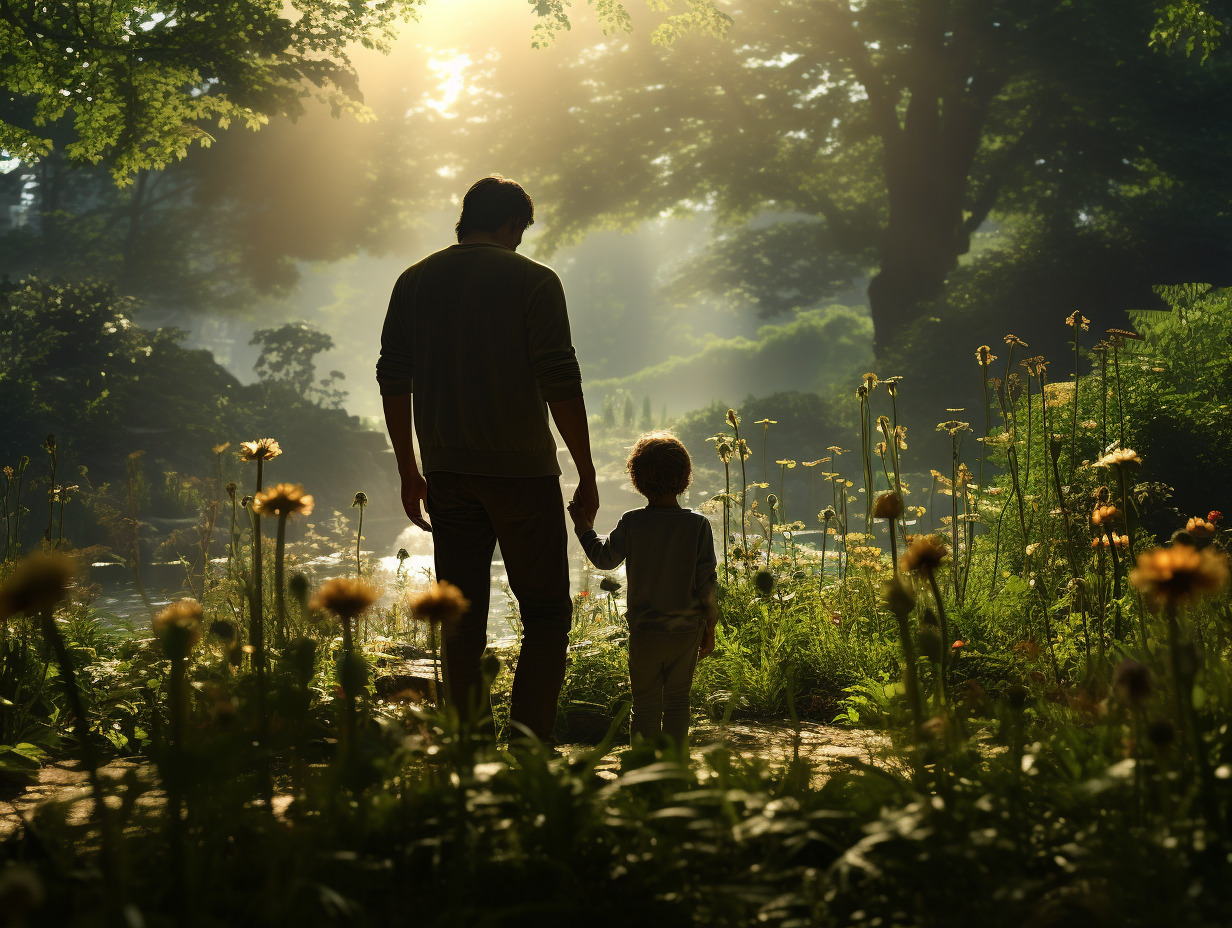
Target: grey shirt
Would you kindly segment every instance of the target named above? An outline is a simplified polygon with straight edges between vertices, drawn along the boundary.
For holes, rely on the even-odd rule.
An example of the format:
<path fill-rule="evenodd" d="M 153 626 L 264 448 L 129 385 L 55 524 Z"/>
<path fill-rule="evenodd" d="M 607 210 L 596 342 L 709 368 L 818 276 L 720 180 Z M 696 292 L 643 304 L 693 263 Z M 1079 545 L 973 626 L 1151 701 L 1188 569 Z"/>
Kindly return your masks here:
<path fill-rule="evenodd" d="M 648 507 L 624 513 L 609 536 L 600 536 L 592 529 L 576 532 L 590 562 L 600 569 L 611 570 L 626 561 L 627 597 L 627 620 L 632 631 L 694 632 L 701 628 L 707 616 L 706 600 L 717 581 L 717 563 L 710 523 L 702 514 L 690 509 Z"/>
<path fill-rule="evenodd" d="M 540 476 L 560 474 L 555 443 L 549 429 L 547 403 L 582 396 L 580 371 L 571 339 L 563 288 L 553 270 L 500 245 L 484 244 L 455 245 L 431 255 L 406 270 L 395 284 L 384 324 L 376 376 L 383 396 L 413 394 L 413 416 L 425 474 L 435 471 L 498 476 Z"/>

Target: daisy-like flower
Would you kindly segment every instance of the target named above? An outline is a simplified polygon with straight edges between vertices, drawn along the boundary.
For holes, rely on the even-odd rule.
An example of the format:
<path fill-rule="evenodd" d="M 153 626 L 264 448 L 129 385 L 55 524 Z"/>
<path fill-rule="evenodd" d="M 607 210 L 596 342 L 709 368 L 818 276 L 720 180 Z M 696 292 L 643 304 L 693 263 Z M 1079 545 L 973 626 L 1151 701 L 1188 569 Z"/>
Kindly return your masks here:
<path fill-rule="evenodd" d="M 871 372 L 867 372 L 862 376 L 863 383 L 869 393 L 880 383 L 880 381 L 876 374 Z"/>
<path fill-rule="evenodd" d="M 796 460 L 785 459 L 781 459 L 774 462 L 778 465 L 790 469 L 794 468 L 797 464 Z"/>
<path fill-rule="evenodd" d="M 239 456 L 246 462 L 270 460 L 282 454 L 282 450 L 277 440 L 272 438 L 261 438 L 256 440 L 241 442 Z"/>
<path fill-rule="evenodd" d="M 1005 335 L 1003 340 L 1007 345 L 1020 347 L 1024 348 L 1028 347 L 1027 343 L 1022 340 L 1015 335 L 1011 334 Z"/>
<path fill-rule="evenodd" d="M 975 356 L 979 364 L 984 367 L 988 366 L 994 361 L 998 359 L 996 355 L 992 354 L 990 346 L 986 345 L 982 345 L 975 351 Z"/>
<path fill-rule="evenodd" d="M 310 516 L 314 507 L 314 501 L 312 496 L 304 493 L 304 486 L 297 484 L 281 483 L 255 494 L 253 505 L 254 512 L 263 515 L 289 516 L 294 515 Z"/>
<path fill-rule="evenodd" d="M 1026 368 L 1029 376 L 1038 378 L 1042 374 L 1046 372 L 1050 362 L 1043 356 L 1035 356 L 1020 362 L 1022 366 Z"/>
<path fill-rule="evenodd" d="M 310 609 L 329 611 L 340 620 L 346 622 L 356 618 L 378 600 L 380 594 L 375 587 L 360 579 L 343 577 L 326 580 L 317 591 L 310 604 Z"/>
<path fill-rule="evenodd" d="M 1186 545 L 1175 545 L 1171 547 L 1156 547 L 1142 553 L 1130 573 L 1130 582 L 1157 608 L 1181 605 L 1195 599 L 1211 595 L 1222 589 L 1228 581 L 1229 571 L 1227 556 L 1211 547 L 1200 550 Z"/>
<path fill-rule="evenodd" d="M 1105 467 L 1112 466 L 1136 466 L 1142 463 L 1140 456 L 1131 449 L 1122 449 L 1118 448 L 1104 455 L 1095 462 L 1095 466 Z"/>
<path fill-rule="evenodd" d="M 761 424 L 766 425 L 773 424 L 777 424 L 777 420 L 773 420 L 768 418 L 764 418 L 760 420 L 756 420 L 755 424 Z"/>
<path fill-rule="evenodd" d="M 196 599 L 183 599 L 172 603 L 159 612 L 152 621 L 152 629 L 167 655 L 174 659 L 184 660 L 201 639 L 203 611 L 201 604 Z"/>
<path fill-rule="evenodd" d="M 1108 328 L 1105 333 L 1116 338 L 1141 341 L 1144 340 L 1143 336 L 1131 330 L 1116 328 Z"/>
<path fill-rule="evenodd" d="M 76 564 L 65 555 L 36 553 L 22 559 L 0 588 L 0 619 L 6 619 L 17 614 L 33 617 L 52 608 L 66 597 L 76 572 Z"/>
<path fill-rule="evenodd" d="M 932 535 L 917 535 L 911 540 L 906 551 L 900 560 L 900 567 L 905 572 L 920 572 L 926 574 L 933 574 L 949 553 L 948 547 L 938 538 Z"/>
<path fill-rule="evenodd" d="M 467 612 L 471 604 L 458 587 L 446 581 L 439 581 L 433 583 L 426 591 L 410 598 L 410 606 L 413 613 L 418 619 L 426 621 L 433 625 L 454 622 Z"/>

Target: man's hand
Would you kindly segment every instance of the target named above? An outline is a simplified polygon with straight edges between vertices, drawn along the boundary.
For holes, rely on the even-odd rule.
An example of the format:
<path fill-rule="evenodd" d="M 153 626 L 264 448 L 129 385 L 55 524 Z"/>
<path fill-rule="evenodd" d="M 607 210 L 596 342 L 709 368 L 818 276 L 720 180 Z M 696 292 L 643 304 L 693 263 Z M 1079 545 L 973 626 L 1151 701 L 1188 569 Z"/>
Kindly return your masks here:
<path fill-rule="evenodd" d="M 704 630 L 698 653 L 699 659 L 704 658 L 712 654 L 715 648 L 715 625 L 707 623 Z"/>
<path fill-rule="evenodd" d="M 596 480 L 593 474 L 581 478 L 570 505 L 570 512 L 576 505 L 575 525 L 579 517 L 587 526 L 592 528 L 600 505 Z"/>
<path fill-rule="evenodd" d="M 431 532 L 432 528 L 426 519 L 424 514 L 426 510 L 427 484 L 425 479 L 420 473 L 405 475 L 402 480 L 401 497 L 404 509 L 411 522 L 426 532 Z"/>
<path fill-rule="evenodd" d="M 593 529 L 593 519 L 588 521 L 585 517 L 578 502 L 572 501 L 567 505 L 567 510 L 573 522 L 575 529 L 579 531 L 585 531 Z"/>

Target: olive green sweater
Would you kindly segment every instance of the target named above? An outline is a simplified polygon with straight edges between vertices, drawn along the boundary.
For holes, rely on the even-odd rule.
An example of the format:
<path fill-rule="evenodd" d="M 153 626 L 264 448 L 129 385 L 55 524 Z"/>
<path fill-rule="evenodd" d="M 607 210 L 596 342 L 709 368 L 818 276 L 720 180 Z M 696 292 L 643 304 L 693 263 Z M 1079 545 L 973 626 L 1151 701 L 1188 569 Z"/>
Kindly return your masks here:
<path fill-rule="evenodd" d="M 395 284 L 383 328 L 377 376 L 382 396 L 413 394 L 413 414 L 424 474 L 436 471 L 499 476 L 539 476 L 560 474 L 555 443 L 549 430 L 547 403 L 582 396 L 580 370 L 572 344 L 563 289 L 558 276 L 549 268 L 498 244 L 455 245 L 433 254 L 407 269 Z"/>

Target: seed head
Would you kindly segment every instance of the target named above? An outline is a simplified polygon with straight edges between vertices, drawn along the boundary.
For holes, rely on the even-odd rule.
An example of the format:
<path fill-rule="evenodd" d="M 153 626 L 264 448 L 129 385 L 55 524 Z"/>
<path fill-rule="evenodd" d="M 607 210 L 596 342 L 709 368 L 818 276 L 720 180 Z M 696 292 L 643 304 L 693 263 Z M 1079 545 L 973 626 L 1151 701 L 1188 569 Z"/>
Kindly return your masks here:
<path fill-rule="evenodd" d="M 202 632 L 202 620 L 203 612 L 201 604 L 196 599 L 183 599 L 172 603 L 157 614 L 152 623 L 152 629 L 167 655 L 173 659 L 185 659 L 200 640 Z"/>
<path fill-rule="evenodd" d="M 1006 344 L 1010 346 L 1018 346 L 1024 348 L 1028 347 L 1027 343 L 1023 341 L 1015 335 L 1011 334 L 1006 334 L 1003 339 Z"/>
<path fill-rule="evenodd" d="M 768 595 L 772 593 L 775 587 L 775 578 L 773 574 L 766 570 L 759 570 L 754 577 L 754 585 L 759 592 L 764 595 Z"/>
<path fill-rule="evenodd" d="M 368 498 L 365 492 L 360 491 L 355 493 L 352 504 L 353 508 L 358 507 L 362 509 L 368 505 Z"/>
<path fill-rule="evenodd" d="M 342 621 L 349 621 L 357 617 L 369 608 L 379 597 L 379 593 L 375 587 L 359 578 L 330 578 L 321 585 L 309 606 L 314 610 L 325 610 L 330 612 Z"/>
<path fill-rule="evenodd" d="M 906 572 L 919 572 L 929 576 L 934 573 L 949 552 L 945 544 L 937 536 L 927 535 L 919 535 L 912 540 L 900 561 L 900 568 Z"/>
<path fill-rule="evenodd" d="M 903 500 L 898 493 L 891 491 L 880 494 L 874 502 L 873 515 L 877 518 L 890 520 L 898 517 L 902 514 L 904 507 Z"/>
<path fill-rule="evenodd" d="M 22 559 L 0 588 L 0 619 L 6 619 L 17 614 L 33 617 L 51 609 L 66 597 L 76 572 L 76 564 L 65 555 L 36 553 Z"/>
<path fill-rule="evenodd" d="M 427 621 L 433 625 L 455 622 L 470 609 L 471 604 L 458 587 L 446 581 L 439 581 L 433 583 L 427 590 L 410 599 L 410 605 L 413 613 L 418 619 Z"/>
<path fill-rule="evenodd" d="M 280 483 L 270 488 L 257 493 L 254 498 L 253 511 L 259 514 L 283 516 L 300 515 L 306 516 L 312 513 L 314 506 L 313 497 L 304 493 L 304 487 L 298 484 Z"/>
<path fill-rule="evenodd" d="M 600 582 L 599 586 L 601 590 L 611 594 L 618 593 L 622 588 L 622 584 L 614 578 L 608 577 L 604 577 Z"/>
<path fill-rule="evenodd" d="M 241 442 L 239 455 L 243 461 L 249 462 L 269 460 L 282 454 L 282 450 L 277 440 L 272 438 L 261 438 L 256 440 Z"/>
<path fill-rule="evenodd" d="M 238 485 L 234 482 L 228 482 L 225 486 L 226 492 L 233 502 L 235 502 Z"/>
<path fill-rule="evenodd" d="M 1156 547 L 1142 553 L 1130 574 L 1131 583 L 1157 608 L 1180 605 L 1218 592 L 1226 585 L 1229 575 L 1227 556 L 1210 547 L 1200 550 L 1182 544 L 1169 547 Z"/>

